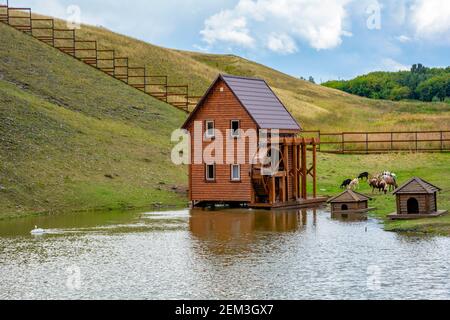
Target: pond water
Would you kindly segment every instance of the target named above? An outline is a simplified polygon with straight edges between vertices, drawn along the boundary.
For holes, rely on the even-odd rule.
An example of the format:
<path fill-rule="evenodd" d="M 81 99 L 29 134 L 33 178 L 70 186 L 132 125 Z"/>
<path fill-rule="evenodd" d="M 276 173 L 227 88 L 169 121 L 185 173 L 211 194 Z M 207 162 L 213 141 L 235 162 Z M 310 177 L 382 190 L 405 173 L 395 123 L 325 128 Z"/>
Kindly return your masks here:
<path fill-rule="evenodd" d="M 351 222 L 332 220 L 326 210 L 283 211 L 279 212 L 239 210 L 212 211 L 192 210 L 145 213 L 85 213 L 0 221 L 0 299 L 450 299 L 450 238 L 406 236 L 385 232 L 377 221 Z M 42 236 L 31 236 L 30 232 L 36 224 L 49 232 Z"/>

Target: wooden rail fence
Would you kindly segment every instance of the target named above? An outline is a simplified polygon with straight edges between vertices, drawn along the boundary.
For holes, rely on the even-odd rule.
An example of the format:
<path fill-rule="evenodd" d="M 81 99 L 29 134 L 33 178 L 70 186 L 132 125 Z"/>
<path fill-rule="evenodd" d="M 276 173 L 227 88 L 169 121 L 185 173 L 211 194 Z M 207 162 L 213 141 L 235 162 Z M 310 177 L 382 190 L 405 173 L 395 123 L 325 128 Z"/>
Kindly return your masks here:
<path fill-rule="evenodd" d="M 302 137 L 312 137 L 317 138 L 320 142 L 319 151 L 331 153 L 350 154 L 360 153 L 364 154 L 375 153 L 398 152 L 443 152 L 450 151 L 450 130 L 430 131 L 420 131 L 364 132 L 323 133 L 319 130 L 302 131 Z"/>
<path fill-rule="evenodd" d="M 54 19 L 43 19 L 33 18 L 31 8 L 9 7 L 9 0 L 4 4 L 0 4 L 0 22 L 6 24 L 35 38 L 83 62 L 88 65 L 97 69 L 114 78 L 119 80 L 151 96 L 189 113 L 191 108 L 197 104 L 200 98 L 199 96 L 190 96 L 189 85 L 169 84 L 170 80 L 167 75 L 157 75 L 151 74 L 145 66 L 130 66 L 130 58 L 116 55 L 116 51 L 111 49 L 99 49 L 97 40 L 79 39 L 75 29 L 66 29 L 56 28 Z"/>

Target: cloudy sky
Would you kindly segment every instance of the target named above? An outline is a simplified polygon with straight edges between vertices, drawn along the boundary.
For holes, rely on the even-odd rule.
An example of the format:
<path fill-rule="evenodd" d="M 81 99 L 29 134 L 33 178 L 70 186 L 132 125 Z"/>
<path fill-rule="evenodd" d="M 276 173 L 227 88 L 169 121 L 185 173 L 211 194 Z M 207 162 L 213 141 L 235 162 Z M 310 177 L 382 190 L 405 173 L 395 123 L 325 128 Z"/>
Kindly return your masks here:
<path fill-rule="evenodd" d="M 163 1 L 149 0 L 120 1 L 102 0 L 11 0 L 10 5 L 32 7 L 34 11 L 67 19 L 72 19 L 80 16 L 82 22 L 97 25 L 165 47 L 214 53 L 233 53 L 270 66 L 294 76 L 313 76 L 318 82 L 333 79 L 346 79 L 375 70 L 395 71 L 409 68 L 414 63 L 422 63 L 428 66 L 450 66 L 450 0 L 251 0 L 167 0 Z"/>

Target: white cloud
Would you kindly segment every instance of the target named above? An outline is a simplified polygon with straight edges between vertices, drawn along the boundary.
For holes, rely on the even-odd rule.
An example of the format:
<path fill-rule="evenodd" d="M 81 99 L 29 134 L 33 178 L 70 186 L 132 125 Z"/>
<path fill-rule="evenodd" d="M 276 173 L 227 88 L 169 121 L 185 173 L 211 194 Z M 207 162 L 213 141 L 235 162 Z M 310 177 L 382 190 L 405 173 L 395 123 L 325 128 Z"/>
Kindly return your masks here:
<path fill-rule="evenodd" d="M 380 68 L 384 71 L 394 71 L 392 72 L 399 71 L 406 71 L 410 70 L 410 67 L 399 62 L 391 58 L 384 58 L 386 59 L 382 59 Z"/>
<path fill-rule="evenodd" d="M 239 45 L 245 47 L 252 47 L 254 43 L 254 39 L 249 35 L 249 31 L 247 28 L 247 19 L 243 16 L 236 16 L 231 10 L 226 10 L 212 16 L 205 21 L 205 28 L 201 32 L 202 37 L 210 46 L 218 42 L 224 42 Z"/>
<path fill-rule="evenodd" d="M 402 43 L 406 43 L 411 41 L 412 40 L 409 36 L 403 35 L 399 35 L 401 36 L 396 37 L 397 40 Z"/>
<path fill-rule="evenodd" d="M 267 41 L 267 48 L 268 48 L 272 51 L 282 54 L 291 54 L 297 52 L 298 50 L 295 42 L 289 35 L 285 34 L 281 34 L 271 33 L 268 38 Z"/>
<path fill-rule="evenodd" d="M 416 30 L 416 34 L 419 38 L 432 39 L 444 36 L 445 38 L 450 40 L 448 36 L 450 32 L 450 1 L 446 0 L 416 0 L 411 8 L 412 14 L 412 22 Z"/>
<path fill-rule="evenodd" d="M 280 0 L 276 1 L 266 0 L 239 0 L 238 4 L 232 9 L 223 10 L 207 19 L 204 28 L 201 32 L 204 41 L 210 45 L 218 43 L 233 44 L 249 47 L 256 44 L 258 39 L 264 41 L 261 35 L 273 33 L 286 35 L 282 41 L 285 45 L 288 36 L 292 41 L 288 41 L 293 51 L 292 43 L 296 40 L 305 41 L 312 47 L 318 50 L 335 48 L 341 44 L 343 36 L 351 36 L 350 32 L 344 30 L 344 21 L 347 17 L 346 6 L 352 0 L 325 0 L 321 1 L 311 0 Z M 271 41 L 273 46 L 280 47 L 279 39 L 278 41 Z"/>

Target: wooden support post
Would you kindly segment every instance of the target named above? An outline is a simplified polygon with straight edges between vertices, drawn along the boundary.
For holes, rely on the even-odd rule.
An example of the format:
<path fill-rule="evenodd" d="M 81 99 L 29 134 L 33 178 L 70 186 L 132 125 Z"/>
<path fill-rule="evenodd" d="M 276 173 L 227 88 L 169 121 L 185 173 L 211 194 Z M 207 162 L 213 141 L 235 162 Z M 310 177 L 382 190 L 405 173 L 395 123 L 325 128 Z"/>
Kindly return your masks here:
<path fill-rule="evenodd" d="M 252 203 L 256 203 L 256 199 L 255 184 L 253 177 L 253 165 L 250 170 L 250 177 L 252 192 L 251 190 L 252 196 Z M 264 181 L 264 177 L 262 176 L 261 175 L 261 180 Z"/>
<path fill-rule="evenodd" d="M 297 196 L 298 200 L 302 196 L 301 189 L 301 169 L 302 171 L 301 162 L 301 144 L 298 144 L 297 147 L 297 167 L 298 165 L 297 179 L 296 183 L 298 184 L 298 191 Z"/>
<path fill-rule="evenodd" d="M 285 192 L 283 200 L 287 202 L 289 198 L 290 190 L 290 177 L 289 158 L 289 147 L 286 143 L 284 146 L 284 153 L 283 157 L 284 161 L 286 175 L 284 184 Z"/>
<path fill-rule="evenodd" d="M 272 205 L 276 203 L 276 180 L 275 176 L 272 176 L 271 179 L 271 189 L 270 187 L 271 203 Z"/>
<path fill-rule="evenodd" d="M 314 138 L 312 142 L 313 144 L 313 197 L 316 198 L 317 198 L 317 145 L 315 140 Z"/>
<path fill-rule="evenodd" d="M 293 170 L 294 176 L 293 174 L 294 193 L 294 197 L 297 198 L 298 198 L 299 183 L 299 178 L 298 180 L 299 175 L 298 170 L 298 145 L 294 143 L 293 148 Z"/>
<path fill-rule="evenodd" d="M 189 194 L 189 201 L 193 201 L 193 193 L 192 186 L 193 188 L 192 181 L 192 164 L 189 164 Z"/>
<path fill-rule="evenodd" d="M 307 148 L 305 139 L 303 137 L 302 146 L 301 144 L 302 153 L 301 151 L 302 171 L 302 185 L 301 187 L 302 199 L 306 200 L 307 198 Z"/>

